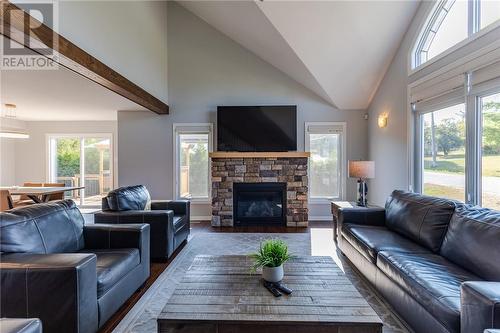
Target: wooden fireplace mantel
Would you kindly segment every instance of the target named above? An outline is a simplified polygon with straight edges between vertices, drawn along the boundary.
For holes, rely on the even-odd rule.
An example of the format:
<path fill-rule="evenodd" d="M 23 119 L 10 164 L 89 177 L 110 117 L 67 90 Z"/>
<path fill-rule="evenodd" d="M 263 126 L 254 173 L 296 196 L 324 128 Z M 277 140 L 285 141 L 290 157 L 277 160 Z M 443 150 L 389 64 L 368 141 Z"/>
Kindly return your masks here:
<path fill-rule="evenodd" d="M 222 158 L 307 158 L 311 156 L 310 152 L 301 152 L 296 151 L 292 152 L 213 152 L 209 153 L 209 157 L 213 159 Z"/>

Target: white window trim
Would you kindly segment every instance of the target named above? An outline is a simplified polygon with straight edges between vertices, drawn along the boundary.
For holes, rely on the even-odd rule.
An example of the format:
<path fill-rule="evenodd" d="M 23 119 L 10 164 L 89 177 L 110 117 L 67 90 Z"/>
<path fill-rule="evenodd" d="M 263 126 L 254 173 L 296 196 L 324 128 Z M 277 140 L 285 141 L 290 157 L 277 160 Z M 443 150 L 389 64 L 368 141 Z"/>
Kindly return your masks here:
<path fill-rule="evenodd" d="M 50 140 L 57 138 L 77 138 L 81 139 L 90 138 L 108 138 L 110 141 L 110 150 L 111 154 L 110 163 L 111 163 L 110 168 L 113 172 L 111 186 L 112 190 L 117 182 L 117 157 L 116 150 L 114 142 L 114 137 L 113 133 L 104 132 L 102 133 L 47 133 L 45 136 L 46 151 L 45 155 L 46 159 L 46 171 L 45 182 L 53 182 L 52 176 L 51 172 L 53 167 L 52 154 Z M 82 207 L 93 207 L 96 205 L 84 205 L 83 200 L 85 196 L 85 189 L 82 189 L 80 195 L 80 201 L 78 205 Z M 84 163 L 80 163 L 80 174 L 84 176 L 84 170 L 85 166 Z M 81 152 L 85 148 L 81 145 Z"/>
<path fill-rule="evenodd" d="M 483 158 L 482 153 L 483 128 L 482 123 L 483 112 L 481 103 L 481 99 L 492 95 L 500 93 L 500 81 L 499 85 L 493 88 L 489 87 L 485 87 L 484 89 L 479 89 L 469 96 L 468 103 L 473 103 L 475 108 L 475 125 L 477 128 L 477 132 L 473 142 L 472 142 L 478 158 L 471 172 L 470 179 L 474 178 L 476 183 L 471 192 L 472 198 L 477 205 L 482 205 L 482 162 Z"/>
<path fill-rule="evenodd" d="M 425 62 L 417 65 L 417 60 L 416 53 L 421 40 L 425 34 L 432 18 L 433 14 L 440 4 L 440 1 L 431 6 L 429 8 L 426 12 L 426 18 L 423 24 L 419 26 L 419 32 L 412 41 L 413 47 L 410 48 L 408 58 L 408 77 L 423 70 L 428 67 L 441 60 L 460 49 L 490 33 L 500 27 L 500 20 L 489 25 L 471 34 L 465 39 L 454 45 L 436 56 Z M 475 25 L 480 24 L 477 17 L 468 18 L 467 24 L 469 33 L 472 30 L 476 29 Z M 485 47 L 484 54 L 488 52 Z M 478 10 L 475 15 L 480 15 Z M 467 12 L 471 15 L 471 9 Z"/>
<path fill-rule="evenodd" d="M 213 123 L 173 123 L 173 150 L 173 194 L 175 199 L 186 199 L 179 196 L 179 162 L 178 155 L 179 155 L 178 133 L 204 134 L 208 134 L 209 139 L 208 148 L 208 153 L 213 152 Z M 211 160 L 209 157 L 208 174 L 208 194 L 207 198 L 194 198 L 188 199 L 194 204 L 207 204 L 211 203 Z M 209 130 L 198 130 L 204 127 Z M 193 130 L 189 130 L 190 127 Z"/>
<path fill-rule="evenodd" d="M 325 126 L 340 127 L 342 128 L 342 132 L 340 136 L 341 159 L 340 168 L 340 192 L 338 197 L 311 198 L 311 189 L 310 185 L 311 179 L 310 174 L 310 161 L 308 167 L 308 183 L 309 181 L 308 188 L 309 188 L 308 195 L 308 200 L 309 204 L 329 204 L 333 200 L 345 200 L 346 194 L 347 164 L 347 160 L 346 145 L 347 137 L 346 122 L 305 122 L 304 133 L 304 143 L 305 151 L 310 151 L 310 145 L 309 134 L 310 134 L 308 130 L 309 126 Z"/>
<path fill-rule="evenodd" d="M 424 137 L 423 119 L 424 115 L 450 107 L 455 105 L 464 104 L 467 113 L 467 106 L 465 94 L 462 99 L 459 101 L 455 98 L 446 99 L 444 96 L 441 100 L 437 101 L 435 105 L 431 105 L 424 109 L 420 110 L 414 110 L 415 126 L 415 146 L 414 155 L 415 170 L 414 174 L 415 178 L 412 189 L 420 193 L 424 192 L 423 191 L 424 158 L 422 149 Z M 471 153 L 468 145 L 467 138 L 465 143 L 466 149 L 466 165 L 468 156 Z M 465 175 L 465 181 L 466 185 L 465 190 L 466 197 L 468 196 L 467 175 Z M 467 122 L 467 115 L 466 113 L 465 119 Z M 462 200 L 466 201 L 467 197 Z"/>

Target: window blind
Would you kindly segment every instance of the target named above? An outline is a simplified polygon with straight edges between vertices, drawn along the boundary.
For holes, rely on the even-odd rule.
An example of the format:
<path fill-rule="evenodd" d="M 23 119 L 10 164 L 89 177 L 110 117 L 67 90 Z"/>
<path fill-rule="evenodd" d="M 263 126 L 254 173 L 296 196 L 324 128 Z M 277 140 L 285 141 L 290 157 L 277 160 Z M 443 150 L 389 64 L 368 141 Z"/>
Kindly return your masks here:
<path fill-rule="evenodd" d="M 333 133 L 331 134 L 338 133 L 342 133 L 343 131 L 343 127 L 342 125 L 334 124 L 330 125 L 326 124 L 310 124 L 312 125 L 307 125 L 306 129 L 307 133 L 312 134 L 318 134 Z"/>

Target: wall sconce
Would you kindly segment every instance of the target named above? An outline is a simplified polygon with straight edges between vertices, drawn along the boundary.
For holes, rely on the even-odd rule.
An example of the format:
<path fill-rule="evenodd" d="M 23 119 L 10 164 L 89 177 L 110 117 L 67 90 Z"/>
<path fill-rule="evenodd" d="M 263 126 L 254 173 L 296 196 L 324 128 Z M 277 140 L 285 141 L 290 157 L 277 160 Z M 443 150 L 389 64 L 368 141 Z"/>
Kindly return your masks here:
<path fill-rule="evenodd" d="M 384 112 L 378 116 L 378 124 L 379 128 L 383 128 L 387 127 L 388 121 L 388 114 Z"/>

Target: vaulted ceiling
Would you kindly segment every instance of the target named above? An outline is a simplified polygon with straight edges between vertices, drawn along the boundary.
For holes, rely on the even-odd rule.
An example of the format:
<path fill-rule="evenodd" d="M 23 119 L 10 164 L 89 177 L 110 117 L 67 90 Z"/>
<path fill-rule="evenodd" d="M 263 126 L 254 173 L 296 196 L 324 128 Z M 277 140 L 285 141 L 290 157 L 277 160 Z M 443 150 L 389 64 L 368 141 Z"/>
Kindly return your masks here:
<path fill-rule="evenodd" d="M 178 1 L 187 9 L 204 20 L 215 28 L 291 77 L 320 96 L 329 103 L 341 109 L 366 109 L 386 71 L 420 3 L 416 1 L 212 1 Z"/>

